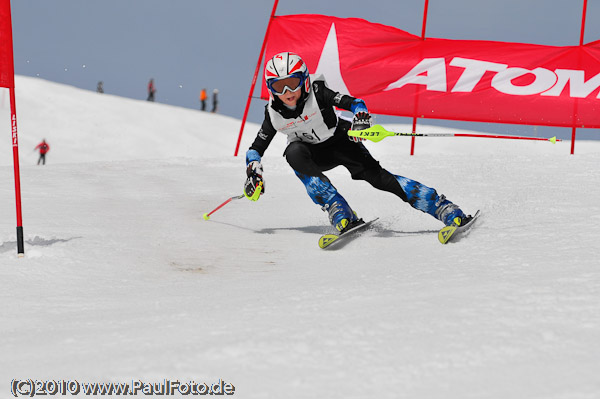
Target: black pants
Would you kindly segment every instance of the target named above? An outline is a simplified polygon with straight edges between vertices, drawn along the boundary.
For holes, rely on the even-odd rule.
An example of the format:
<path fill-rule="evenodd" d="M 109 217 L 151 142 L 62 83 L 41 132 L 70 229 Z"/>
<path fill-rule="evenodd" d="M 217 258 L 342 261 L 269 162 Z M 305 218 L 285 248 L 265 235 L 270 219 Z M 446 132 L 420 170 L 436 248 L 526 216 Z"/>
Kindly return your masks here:
<path fill-rule="evenodd" d="M 44 153 L 45 154 L 40 154 L 40 156 L 38 160 L 38 165 L 39 165 L 41 161 L 44 166 L 45 164 L 45 160 L 46 154 Z"/>
<path fill-rule="evenodd" d="M 323 143 L 317 144 L 310 144 L 302 142 L 293 142 L 289 144 L 284 153 L 287 161 L 296 172 L 309 176 L 315 176 L 326 182 L 330 180 L 322 173 L 338 166 L 344 166 L 351 174 L 353 180 L 365 180 L 377 189 L 392 193 L 400 197 L 403 201 L 407 201 L 407 196 L 396 178 L 389 172 L 381 167 L 378 161 L 373 158 L 363 143 L 351 141 L 347 135 L 349 124 L 343 124 L 341 120 L 338 129 L 333 137 Z"/>

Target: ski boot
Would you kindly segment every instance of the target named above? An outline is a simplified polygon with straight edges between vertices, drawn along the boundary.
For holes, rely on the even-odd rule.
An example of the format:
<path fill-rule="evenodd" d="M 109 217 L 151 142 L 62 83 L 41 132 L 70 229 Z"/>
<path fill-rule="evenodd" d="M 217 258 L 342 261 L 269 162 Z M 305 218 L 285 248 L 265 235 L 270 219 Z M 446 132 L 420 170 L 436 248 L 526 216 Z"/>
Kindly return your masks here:
<path fill-rule="evenodd" d="M 463 212 L 463 216 L 458 216 L 453 219 L 452 220 L 451 225 L 453 225 L 457 227 L 463 226 L 469 223 L 473 218 L 473 216 L 469 215 L 464 215 L 464 213 Z"/>
<path fill-rule="evenodd" d="M 473 218 L 472 216 L 464 214 L 462 210 L 456 205 L 446 199 L 444 195 L 440 195 L 438 200 L 436 204 L 437 208 L 435 211 L 435 216 L 447 226 L 453 225 L 458 227 L 464 225 Z"/>
<path fill-rule="evenodd" d="M 337 192 L 321 209 L 328 212 L 330 223 L 342 234 L 356 226 L 364 223 L 363 219 L 359 219 L 354 211 L 350 207 L 344 198 Z"/>

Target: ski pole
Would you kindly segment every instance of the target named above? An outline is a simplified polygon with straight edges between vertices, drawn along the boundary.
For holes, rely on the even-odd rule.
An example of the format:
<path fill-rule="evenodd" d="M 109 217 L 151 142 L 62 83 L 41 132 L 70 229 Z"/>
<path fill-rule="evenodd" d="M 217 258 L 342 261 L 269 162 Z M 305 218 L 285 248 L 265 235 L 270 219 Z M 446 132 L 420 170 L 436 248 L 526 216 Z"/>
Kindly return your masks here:
<path fill-rule="evenodd" d="M 548 141 L 554 144 L 558 141 L 563 141 L 555 137 L 549 138 L 525 137 L 521 136 L 499 135 L 472 134 L 466 133 L 414 133 L 396 132 L 388 131 L 380 125 L 374 125 L 368 129 L 362 130 L 348 130 L 348 136 L 357 137 L 370 140 L 377 143 L 387 137 L 394 136 L 430 137 L 473 137 L 486 138 L 509 139 L 533 140 Z"/>
<path fill-rule="evenodd" d="M 209 220 L 211 214 L 212 214 L 233 200 L 240 199 L 244 197 L 243 193 L 242 195 L 236 196 L 234 196 L 228 199 L 218 206 L 213 210 L 211 212 L 205 213 L 203 215 L 204 220 Z"/>

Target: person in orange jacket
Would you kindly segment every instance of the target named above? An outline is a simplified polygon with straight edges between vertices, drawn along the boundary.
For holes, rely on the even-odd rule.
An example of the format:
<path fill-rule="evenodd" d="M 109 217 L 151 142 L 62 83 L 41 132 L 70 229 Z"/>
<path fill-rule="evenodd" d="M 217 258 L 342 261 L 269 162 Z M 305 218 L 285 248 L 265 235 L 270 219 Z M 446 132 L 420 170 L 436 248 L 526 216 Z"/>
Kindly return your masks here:
<path fill-rule="evenodd" d="M 41 161 L 43 165 L 45 165 L 45 161 L 46 153 L 49 151 L 50 147 L 46 142 L 43 138 L 42 142 L 37 145 L 34 149 L 34 150 L 38 150 L 39 149 L 40 156 L 38 160 L 38 165 L 39 165 Z"/>
<path fill-rule="evenodd" d="M 206 110 L 206 105 L 207 95 L 206 90 L 207 89 L 203 88 L 200 93 L 199 100 L 200 98 L 201 106 L 201 110 L 204 111 Z"/>

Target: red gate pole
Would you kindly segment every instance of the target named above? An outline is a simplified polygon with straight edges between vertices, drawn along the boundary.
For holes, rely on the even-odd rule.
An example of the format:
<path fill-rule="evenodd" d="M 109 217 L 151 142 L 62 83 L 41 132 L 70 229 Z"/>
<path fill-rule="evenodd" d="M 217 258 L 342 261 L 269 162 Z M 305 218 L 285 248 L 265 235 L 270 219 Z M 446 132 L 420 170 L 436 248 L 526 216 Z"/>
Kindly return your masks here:
<path fill-rule="evenodd" d="M 422 25 L 421 40 L 425 40 L 425 36 L 427 21 L 428 10 L 428 6 L 429 0 L 425 0 L 424 7 L 424 12 Z M 413 115 L 412 134 L 416 133 L 417 115 L 416 117 L 417 108 L 415 105 L 415 115 Z M 411 145 L 410 156 L 414 155 L 415 142 L 416 138 L 413 136 L 411 139 Z M 418 92 L 416 95 L 415 104 L 419 103 L 418 102 Z"/>
<path fill-rule="evenodd" d="M 19 156 L 18 151 L 18 137 L 17 128 L 16 105 L 14 88 L 10 88 L 11 122 L 14 171 L 15 188 L 16 206 L 17 228 L 17 253 L 19 257 L 24 256 L 24 244 L 22 220 L 21 195 L 20 182 Z"/>
<path fill-rule="evenodd" d="M 234 156 L 238 155 L 240 145 L 247 116 L 258 75 L 261 66 L 263 54 L 264 53 L 272 21 L 275 15 L 278 3 L 279 0 L 275 0 L 264 38 L 255 71 L 246 105 L 236 146 Z"/>
<path fill-rule="evenodd" d="M 579 46 L 583 46 L 584 40 L 585 27 L 587 10 L 587 0 L 583 0 L 582 20 L 581 27 L 580 35 Z M 575 107 L 575 111 L 573 116 L 573 120 L 574 126 L 572 127 L 571 146 L 571 155 L 575 155 L 574 154 L 576 135 L 576 128 L 575 124 L 576 112 L 576 104 Z"/>
<path fill-rule="evenodd" d="M 19 165 L 17 125 L 14 76 L 14 65 L 13 48 L 12 25 L 11 17 L 10 0 L 0 0 L 0 87 L 5 87 L 9 89 L 10 93 L 11 124 L 15 188 L 17 228 L 17 252 L 19 257 L 24 256 L 24 251 L 21 200 L 20 179 Z"/>

